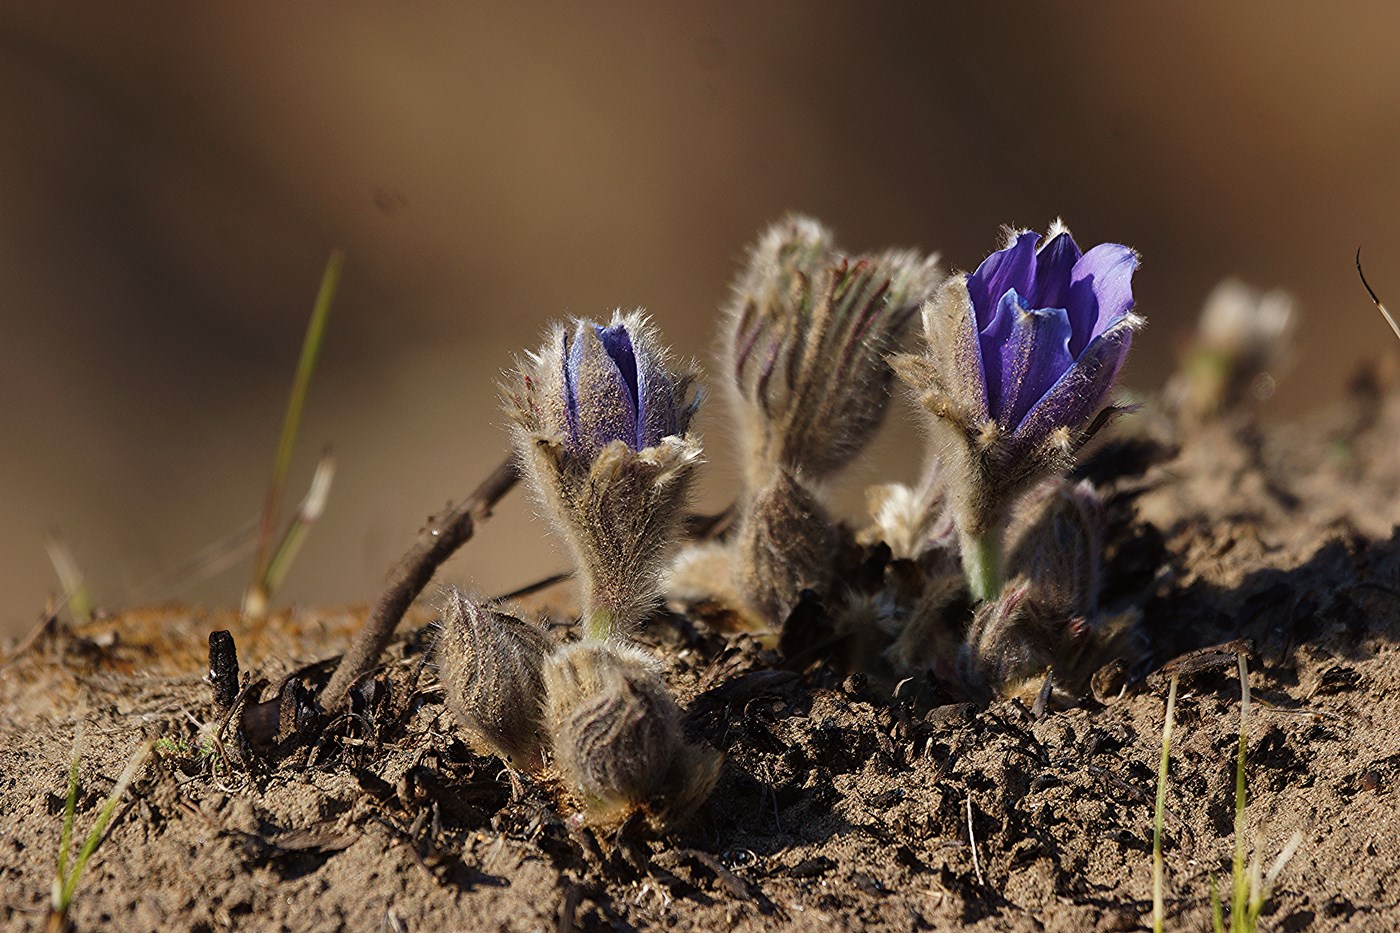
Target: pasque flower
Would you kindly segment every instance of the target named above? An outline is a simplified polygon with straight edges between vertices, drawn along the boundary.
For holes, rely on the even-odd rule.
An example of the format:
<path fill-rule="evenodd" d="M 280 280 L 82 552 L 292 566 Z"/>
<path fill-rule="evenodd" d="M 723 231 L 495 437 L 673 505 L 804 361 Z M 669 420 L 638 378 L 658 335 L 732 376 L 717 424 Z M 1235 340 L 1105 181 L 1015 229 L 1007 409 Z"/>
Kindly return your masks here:
<path fill-rule="evenodd" d="M 900 376 L 913 387 L 932 416 L 945 462 L 970 585 L 976 598 L 990 598 L 1000 589 L 1000 534 L 1012 501 L 1034 481 L 1068 467 L 1076 450 L 1102 425 L 1107 399 L 1142 319 L 1133 314 L 1132 277 L 1138 264 L 1137 253 L 1125 246 L 1106 242 L 1083 253 L 1066 229 L 1057 222 L 1045 240 L 1032 231 L 1013 234 L 1007 246 L 988 257 L 974 273 L 951 277 L 922 312 L 927 352 L 894 361 Z"/>
<path fill-rule="evenodd" d="M 637 623 L 658 601 L 658 578 L 676 538 L 694 467 L 700 462 L 701 445 L 687 430 L 699 400 L 693 391 L 694 369 L 673 362 L 646 317 L 640 311 L 615 315 L 607 326 L 579 319 L 571 329 L 554 325 L 541 349 L 522 360 L 507 396 L 523 473 L 574 556 L 590 635 L 600 637 Z"/>
<path fill-rule="evenodd" d="M 899 348 L 908 326 L 941 279 L 937 257 L 899 249 L 855 256 L 839 250 L 830 231 L 815 221 L 795 215 L 770 227 L 753 248 L 725 311 L 725 350 L 745 466 L 746 486 L 739 529 L 734 544 L 734 578 L 750 607 L 767 623 L 782 622 L 803 588 L 824 590 L 829 583 L 836 543 L 835 523 L 825 509 L 823 485 L 851 462 L 871 441 L 885 416 L 893 375 L 887 357 Z"/>

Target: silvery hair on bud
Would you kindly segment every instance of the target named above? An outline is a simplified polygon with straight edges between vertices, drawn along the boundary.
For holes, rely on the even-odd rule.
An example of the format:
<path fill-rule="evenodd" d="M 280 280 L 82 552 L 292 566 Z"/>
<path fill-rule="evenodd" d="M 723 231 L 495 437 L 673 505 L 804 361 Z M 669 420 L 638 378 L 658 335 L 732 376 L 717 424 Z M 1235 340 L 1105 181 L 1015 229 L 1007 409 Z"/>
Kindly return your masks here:
<path fill-rule="evenodd" d="M 556 324 L 540 350 L 520 361 L 515 383 L 506 390 L 514 438 L 524 474 L 549 519 L 568 546 L 577 567 L 582 599 L 588 610 L 607 610 L 623 628 L 637 623 L 660 602 L 660 578 L 679 535 L 695 469 L 702 461 L 700 440 L 687 431 L 696 406 L 693 367 L 674 363 L 643 313 L 616 314 L 608 330 L 622 329 L 630 354 L 622 367 L 591 329 L 602 329 L 586 321 L 576 322 L 572 346 L 567 328 Z"/>
<path fill-rule="evenodd" d="M 634 810 L 644 807 L 663 820 L 681 820 L 706 798 L 718 773 L 718 754 L 689 745 L 683 737 L 679 710 L 660 676 L 658 661 L 639 648 L 615 642 L 581 641 L 560 648 L 546 663 L 547 716 L 556 770 L 568 790 L 579 798 L 590 821 L 597 823 L 620 821 Z"/>
<path fill-rule="evenodd" d="M 885 357 L 897 349 L 908 324 L 942 278 L 936 256 L 924 257 L 912 251 L 889 251 L 874 255 L 847 256 L 836 249 L 831 232 L 814 220 L 796 215 L 771 226 L 752 249 L 747 267 L 736 280 L 732 299 L 724 309 L 726 366 L 732 381 L 734 409 L 742 427 L 749 482 L 756 486 L 773 466 L 786 466 L 819 481 L 837 472 L 868 444 L 882 420 L 893 376 Z"/>
<path fill-rule="evenodd" d="M 544 659 L 552 646 L 540 626 L 507 614 L 471 598 L 451 587 L 444 594 L 440 634 L 433 653 L 447 703 L 477 753 L 498 755 L 519 770 L 538 771 L 543 761 Z"/>

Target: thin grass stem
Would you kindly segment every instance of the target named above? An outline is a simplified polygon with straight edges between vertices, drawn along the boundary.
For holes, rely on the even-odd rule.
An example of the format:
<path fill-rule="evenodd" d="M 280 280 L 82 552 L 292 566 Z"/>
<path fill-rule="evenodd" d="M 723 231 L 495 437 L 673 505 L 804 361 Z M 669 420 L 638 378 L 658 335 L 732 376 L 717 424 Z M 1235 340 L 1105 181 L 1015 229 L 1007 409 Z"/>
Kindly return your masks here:
<path fill-rule="evenodd" d="M 335 460 L 328 451 L 322 457 L 318 464 L 309 489 L 271 561 L 261 582 L 268 599 L 278 591 L 298 553 L 310 528 L 323 513 L 335 472 Z"/>
<path fill-rule="evenodd" d="M 1248 724 L 1250 696 L 1246 655 L 1242 652 L 1237 655 L 1241 694 L 1240 723 L 1236 769 L 1236 786 L 1234 824 L 1235 843 L 1232 870 L 1232 896 L 1230 926 L 1232 933 L 1245 933 L 1247 919 L 1246 915 L 1249 895 L 1246 865 L 1245 826 L 1246 794 L 1246 771 Z"/>
<path fill-rule="evenodd" d="M 280 436 L 260 526 L 253 579 L 245 605 L 256 611 L 259 607 L 256 597 L 260 594 L 272 553 L 272 543 L 281 496 L 286 480 L 310 384 L 321 349 L 330 308 L 340 281 L 345 259 L 344 253 L 338 249 L 332 251 L 327 263 L 305 335 Z"/>
<path fill-rule="evenodd" d="M 155 744 L 154 740 L 145 740 L 132 754 L 102 808 L 95 824 L 84 840 L 63 886 L 60 903 L 57 908 L 61 913 L 66 913 L 87 863 L 101 841 L 121 798 L 149 756 Z"/>
<path fill-rule="evenodd" d="M 1170 680 L 1165 716 L 1154 818 L 1153 847 L 1153 933 L 1163 933 L 1165 917 L 1164 904 L 1164 865 L 1162 853 L 1162 843 L 1171 743 L 1174 721 L 1174 714 L 1179 682 L 1179 673 L 1173 673 Z"/>

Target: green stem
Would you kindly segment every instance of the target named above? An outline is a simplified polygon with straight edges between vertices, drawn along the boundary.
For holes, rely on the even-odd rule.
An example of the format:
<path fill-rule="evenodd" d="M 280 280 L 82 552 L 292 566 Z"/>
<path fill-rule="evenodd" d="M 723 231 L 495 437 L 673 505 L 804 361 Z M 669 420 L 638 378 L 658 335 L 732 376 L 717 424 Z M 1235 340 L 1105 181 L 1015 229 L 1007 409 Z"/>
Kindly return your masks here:
<path fill-rule="evenodd" d="M 1232 869 L 1233 883 L 1230 930 L 1244 930 L 1245 917 L 1248 901 L 1248 885 L 1246 876 L 1245 855 L 1246 768 L 1247 758 L 1248 719 L 1251 703 L 1246 656 L 1241 652 L 1237 657 L 1241 692 L 1240 727 L 1236 766 L 1236 787 L 1234 823 L 1235 845 Z"/>
<path fill-rule="evenodd" d="M 1166 707 L 1154 818 L 1153 848 L 1153 933 L 1164 933 L 1164 867 L 1162 853 L 1162 843 L 1167 786 L 1169 771 L 1170 751 L 1179 678 L 1178 673 L 1172 673 Z"/>
<path fill-rule="evenodd" d="M 606 640 L 612 632 L 616 621 L 615 615 L 611 610 L 604 608 L 595 608 L 586 617 L 584 627 L 584 638 L 589 640 L 600 641 Z"/>
<path fill-rule="evenodd" d="M 992 529 L 980 535 L 960 534 L 962 559 L 965 574 L 974 602 L 988 601 L 998 597 L 1003 587 L 1002 568 L 1002 547 L 999 529 Z"/>

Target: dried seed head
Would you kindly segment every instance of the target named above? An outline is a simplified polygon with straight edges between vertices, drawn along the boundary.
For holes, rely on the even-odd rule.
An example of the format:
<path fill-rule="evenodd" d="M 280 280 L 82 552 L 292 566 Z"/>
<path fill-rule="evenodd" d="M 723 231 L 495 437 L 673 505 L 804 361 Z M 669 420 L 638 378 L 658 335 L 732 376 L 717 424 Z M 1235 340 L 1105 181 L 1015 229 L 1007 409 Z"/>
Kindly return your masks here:
<path fill-rule="evenodd" d="M 754 610 L 771 624 L 781 624 L 806 588 L 825 592 L 831 580 L 837 545 L 836 530 L 829 515 L 813 493 L 787 469 L 778 469 L 769 482 L 749 493 L 735 543 L 734 581 Z"/>
<path fill-rule="evenodd" d="M 561 648 L 546 661 L 547 721 L 552 740 L 555 767 L 566 788 L 583 803 L 587 817 L 596 824 L 618 821 L 640 807 L 662 817 L 682 817 L 702 801 L 713 784 L 716 765 L 712 756 L 687 746 L 682 733 L 679 710 L 660 677 L 658 661 L 638 648 L 611 642 L 582 641 Z"/>
<path fill-rule="evenodd" d="M 574 556 L 585 606 L 593 618 L 606 618 L 608 628 L 634 625 L 660 601 L 659 580 L 678 536 L 695 468 L 702 460 L 699 440 L 686 432 L 697 401 L 691 395 L 694 370 L 672 365 L 653 328 L 640 313 L 615 317 L 609 328 L 578 321 L 571 343 L 564 328 L 556 326 L 543 347 L 520 364 L 515 384 L 508 392 L 516 445 L 524 473 L 545 511 Z"/>
<path fill-rule="evenodd" d="M 498 755 L 519 770 L 536 771 L 542 764 L 544 697 L 543 664 L 551 645 L 541 627 L 491 608 L 454 589 L 448 589 L 442 613 L 441 632 L 434 653 L 447 703 L 478 753 Z"/>
<path fill-rule="evenodd" d="M 817 481 L 836 472 L 867 445 L 882 420 L 892 377 L 886 357 L 897 348 L 907 324 L 941 278 L 936 258 L 898 251 L 852 258 L 837 251 L 830 232 L 810 218 L 792 217 L 771 227 L 751 251 L 748 267 L 738 278 L 726 315 L 726 362 L 735 390 L 733 397 L 743 435 L 749 483 L 759 486 L 774 467 L 801 470 Z"/>

